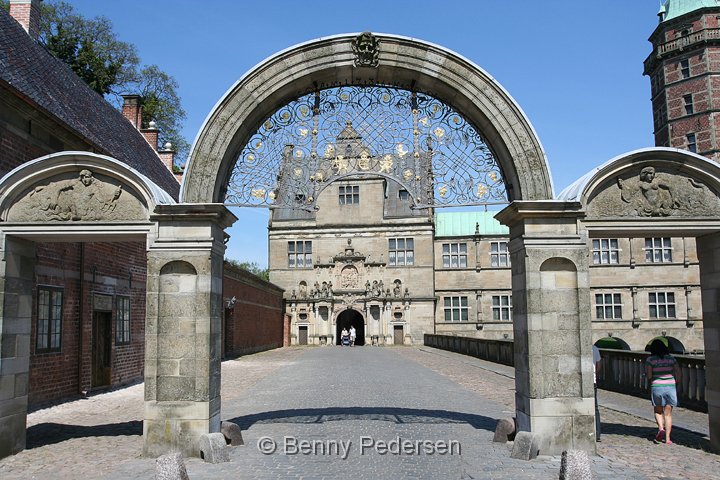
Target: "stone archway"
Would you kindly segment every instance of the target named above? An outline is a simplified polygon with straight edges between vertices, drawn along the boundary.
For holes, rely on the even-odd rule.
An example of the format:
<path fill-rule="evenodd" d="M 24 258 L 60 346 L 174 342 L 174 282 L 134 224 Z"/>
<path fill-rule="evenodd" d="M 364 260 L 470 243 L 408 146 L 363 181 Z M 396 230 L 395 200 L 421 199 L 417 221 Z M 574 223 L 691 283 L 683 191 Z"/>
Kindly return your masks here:
<path fill-rule="evenodd" d="M 261 123 L 290 100 L 315 89 L 343 85 L 390 85 L 430 93 L 457 109 L 483 134 L 493 151 L 502 170 L 510 199 L 540 200 L 553 198 L 552 184 L 544 153 L 532 127 L 520 108 L 501 86 L 484 71 L 466 59 L 444 48 L 415 39 L 391 35 L 369 35 L 378 42 L 372 53 L 376 55 L 367 62 L 354 51 L 353 43 L 359 38 L 357 34 L 344 34 L 308 42 L 288 49 L 266 60 L 245 75 L 228 91 L 208 117 L 194 144 L 183 182 L 180 201 L 190 203 L 222 203 L 229 176 L 237 155 Z"/>
<path fill-rule="evenodd" d="M 346 309 L 338 314 L 336 321 L 336 345 L 341 345 L 341 333 L 344 328 L 348 330 L 353 326 L 356 330 L 356 335 L 355 346 L 361 346 L 365 345 L 365 320 L 360 312 L 353 309 Z"/>
<path fill-rule="evenodd" d="M 700 281 L 702 293 L 702 318 L 704 333 L 708 406 L 711 445 L 720 451 L 720 407 L 714 399 L 720 397 L 720 342 L 720 316 L 716 299 L 720 292 L 720 165 L 694 153 L 670 148 L 648 148 L 627 153 L 612 159 L 584 176 L 560 194 L 560 199 L 567 202 L 580 202 L 587 212 L 587 216 L 581 223 L 590 236 L 594 232 L 613 232 L 632 237 L 664 236 L 681 235 L 685 237 L 695 237 L 700 270 Z M 687 328 L 693 328 L 695 322 L 687 321 Z"/>
<path fill-rule="evenodd" d="M 181 201 L 189 204 L 202 205 L 225 202 L 229 180 L 235 163 L 251 137 L 275 113 L 303 94 L 341 86 L 388 86 L 427 94 L 446 103 L 462 115 L 482 135 L 501 171 L 508 201 L 543 202 L 553 199 L 553 187 L 543 149 L 530 123 L 518 105 L 492 77 L 468 60 L 442 47 L 406 37 L 365 33 L 340 35 L 308 42 L 288 49 L 266 60 L 245 75 L 227 92 L 207 118 L 193 146 L 181 189 Z M 551 255 L 569 258 L 578 266 L 578 279 L 584 274 L 582 255 L 585 247 L 574 232 L 557 236 L 556 223 L 549 227 L 563 248 Z M 563 431 L 562 439 L 551 444 L 560 448 L 578 447 L 573 439 L 587 437 L 582 429 L 567 429 L 567 420 L 544 425 L 543 431 Z M 536 223 L 535 209 L 530 208 L 530 217 L 516 211 L 508 214 L 508 221 L 516 222 L 518 235 L 522 236 L 524 223 Z M 563 217 L 559 222 L 573 224 L 578 215 L 574 207 L 564 208 L 553 204 L 549 215 Z M 539 255 L 536 262 L 527 265 L 527 273 L 537 272 L 541 262 L 548 259 L 546 244 L 536 243 L 531 248 Z M 529 385 L 529 375 L 518 377 L 519 389 L 528 399 L 534 394 Z M 518 297 L 523 297 L 527 288 L 518 275 L 512 279 Z M 570 405 L 557 414 L 555 418 L 573 417 L 577 409 Z M 518 408 L 530 418 L 537 414 L 523 404 Z M 521 425 L 524 430 L 539 429 L 537 425 L 527 422 Z M 586 351 L 572 352 L 578 357 L 589 354 L 589 344 Z M 259 197 L 268 193 L 265 188 L 254 191 Z M 531 308 L 540 312 L 542 306 L 538 303 Z M 572 396 L 581 390 L 573 384 Z M 589 449 L 586 441 L 580 448 Z M 526 303 L 520 302 L 520 312 Z"/>
<path fill-rule="evenodd" d="M 33 291 L 37 289 L 38 277 L 36 270 L 39 249 L 61 244 L 95 242 L 134 242 L 140 244 L 139 251 L 144 252 L 145 246 L 156 234 L 156 224 L 149 218 L 157 206 L 175 203 L 170 196 L 147 178 L 117 160 L 105 156 L 83 152 L 60 152 L 25 163 L 7 174 L 0 182 L 0 250 L 2 257 L 0 272 L 1 295 L 0 300 L 0 335 L 3 345 L 17 345 L 12 349 L 3 349 L 0 370 L 0 396 L 7 400 L 0 403 L 0 457 L 15 453 L 25 448 L 25 429 L 29 393 L 30 353 L 39 350 L 62 349 L 62 317 L 46 318 L 47 324 L 58 325 L 57 336 L 40 337 L 37 328 L 33 337 Z M 77 382 L 79 389 L 89 373 L 78 359 Z M 85 280 L 82 259 L 79 265 L 77 284 L 81 293 Z M 55 307 L 62 309 L 63 288 L 56 285 L 51 290 L 59 293 Z M 100 297 L 110 300 L 114 297 L 93 294 L 93 309 L 98 306 L 95 300 Z M 83 317 L 81 309 L 77 314 L 78 325 L 83 325 Z M 76 345 L 78 358 L 83 354 L 82 349 Z M 82 343 L 82 331 L 74 340 Z M 100 310 L 112 310 L 112 306 L 103 306 Z M 87 386 L 92 387 L 94 382 L 88 378 Z M 127 332 L 129 343 L 130 327 L 128 319 Z"/>

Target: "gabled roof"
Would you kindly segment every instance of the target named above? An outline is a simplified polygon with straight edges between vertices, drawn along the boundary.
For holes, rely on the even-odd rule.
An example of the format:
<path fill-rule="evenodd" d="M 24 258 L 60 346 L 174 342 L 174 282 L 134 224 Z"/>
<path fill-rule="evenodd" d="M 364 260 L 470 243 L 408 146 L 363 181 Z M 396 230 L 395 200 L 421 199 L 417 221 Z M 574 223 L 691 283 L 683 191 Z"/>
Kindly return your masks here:
<path fill-rule="evenodd" d="M 720 7 L 720 0 L 667 0 L 661 7 L 660 13 L 664 11 L 664 15 L 662 19 L 663 22 L 670 20 L 699 9 L 709 7 Z"/>
<path fill-rule="evenodd" d="M 164 165 L 141 133 L 102 97 L 91 89 L 63 63 L 55 58 L 41 45 L 29 37 L 25 30 L 4 10 L 0 8 L 0 85 L 5 87 L 92 144 L 103 154 L 113 157 L 144 174 L 177 200 L 180 186 L 171 172 Z"/>

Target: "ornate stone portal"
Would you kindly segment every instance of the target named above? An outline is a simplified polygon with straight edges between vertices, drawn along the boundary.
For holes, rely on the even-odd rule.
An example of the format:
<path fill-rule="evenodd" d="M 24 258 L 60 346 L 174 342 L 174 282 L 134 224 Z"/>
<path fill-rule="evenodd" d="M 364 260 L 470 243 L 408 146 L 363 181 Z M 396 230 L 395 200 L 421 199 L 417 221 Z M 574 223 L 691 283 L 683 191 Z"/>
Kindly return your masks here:
<path fill-rule="evenodd" d="M 382 319 L 383 324 L 389 321 L 391 311 L 401 312 L 410 308 L 412 298 L 408 288 L 404 288 L 401 279 L 395 279 L 391 287 L 386 287 L 383 280 L 386 264 L 383 260 L 373 261 L 369 256 L 355 250 L 352 239 L 348 239 L 343 250 L 329 259 L 326 263 L 316 263 L 311 274 L 317 278 L 312 287 L 308 289 L 309 280 L 301 280 L 290 296 L 289 307 L 294 323 L 305 324 L 315 323 L 314 337 L 318 337 L 318 343 L 329 342 L 334 336 L 331 320 L 344 311 L 350 309 L 365 313 L 367 323 L 371 307 L 381 312 L 389 312 Z M 382 337 L 389 334 L 387 325 L 382 324 L 365 330 L 366 337 Z M 321 310 L 328 315 L 320 314 Z"/>

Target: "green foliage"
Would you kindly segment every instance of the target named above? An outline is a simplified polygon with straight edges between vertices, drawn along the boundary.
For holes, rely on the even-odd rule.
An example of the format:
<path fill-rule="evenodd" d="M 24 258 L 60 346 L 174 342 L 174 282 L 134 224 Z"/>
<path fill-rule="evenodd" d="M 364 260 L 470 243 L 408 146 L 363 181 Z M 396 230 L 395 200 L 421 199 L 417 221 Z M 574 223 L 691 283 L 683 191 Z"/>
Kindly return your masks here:
<path fill-rule="evenodd" d="M 50 53 L 64 62 L 95 91 L 102 95 L 117 94 L 119 88 L 133 77 L 139 65 L 139 59 L 134 45 L 118 40 L 110 20 L 105 17 L 87 19 L 76 13 L 71 5 L 61 1 L 46 1 L 41 4 L 41 15 L 40 40 L 46 47 Z"/>
<path fill-rule="evenodd" d="M 46 0 L 40 4 L 41 11 L 39 40 L 51 54 L 65 63 L 94 90 L 118 108 L 122 105 L 122 94 L 136 94 L 141 96 L 143 103 L 142 127 L 147 127 L 151 119 L 155 121 L 159 130 L 159 138 L 161 146 L 170 141 L 176 153 L 176 164 L 182 164 L 187 156 L 190 146 L 181 133 L 186 114 L 177 93 L 178 85 L 174 78 L 160 69 L 157 65 L 141 66 L 135 45 L 119 40 L 110 20 L 102 16 L 89 19 L 76 12 L 72 5 L 61 0 Z M 0 7 L 9 9 L 9 0 L 0 0 Z"/>
<path fill-rule="evenodd" d="M 178 85 L 174 78 L 164 72 L 156 65 L 150 65 L 139 70 L 131 82 L 124 86 L 128 93 L 135 93 L 141 96 L 143 104 L 143 116 L 142 121 L 145 126 L 152 120 L 156 122 L 159 133 L 159 141 L 161 146 L 168 142 L 172 144 L 178 158 L 185 158 L 189 151 L 190 145 L 181 134 L 182 124 L 186 117 L 186 112 L 182 107 L 180 99 L 176 92 Z"/>
<path fill-rule="evenodd" d="M 231 259 L 226 259 L 225 261 L 232 266 L 244 270 L 253 274 L 259 277 L 264 280 L 269 281 L 269 269 L 265 268 L 266 269 L 261 268 L 257 262 L 251 262 L 245 261 L 241 262 L 237 260 Z"/>

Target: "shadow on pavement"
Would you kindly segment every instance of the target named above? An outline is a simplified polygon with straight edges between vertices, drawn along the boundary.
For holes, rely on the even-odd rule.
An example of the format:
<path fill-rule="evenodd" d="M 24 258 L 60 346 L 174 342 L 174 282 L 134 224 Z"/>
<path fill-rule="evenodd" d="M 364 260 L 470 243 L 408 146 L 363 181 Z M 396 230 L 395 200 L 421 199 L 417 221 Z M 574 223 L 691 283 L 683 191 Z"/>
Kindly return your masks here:
<path fill-rule="evenodd" d="M 492 418 L 481 415 L 455 412 L 444 410 L 416 409 L 385 407 L 339 407 L 332 408 L 291 409 L 271 411 L 233 418 L 228 420 L 237 424 L 244 430 L 257 423 L 284 423 L 317 424 L 334 421 L 353 420 L 385 421 L 400 424 L 439 424 L 466 423 L 477 429 L 482 429 L 491 431 L 495 430 L 497 419 Z"/>
<path fill-rule="evenodd" d="M 652 444 L 654 438 L 657 433 L 657 427 L 652 427 L 630 426 L 622 424 L 601 422 L 602 435 L 611 434 L 637 437 L 645 439 Z M 672 440 L 675 444 L 708 452 L 712 452 L 709 438 L 701 434 L 679 427 L 673 427 L 672 432 Z"/>
<path fill-rule="evenodd" d="M 90 437 L 121 436 L 142 436 L 143 432 L 142 420 L 134 420 L 127 422 L 88 426 L 51 423 L 43 423 L 31 426 L 27 430 L 27 434 L 26 449 L 37 448 L 46 445 L 56 444 L 70 439 Z"/>

